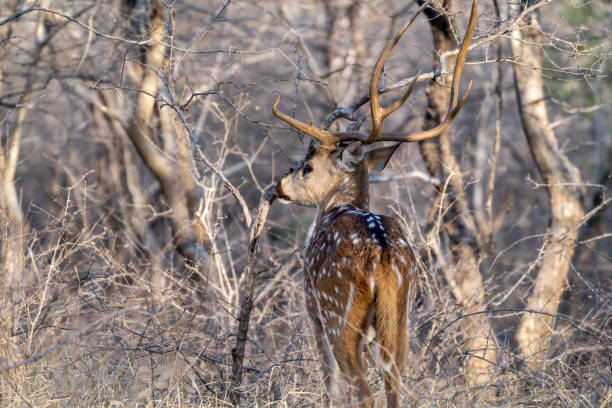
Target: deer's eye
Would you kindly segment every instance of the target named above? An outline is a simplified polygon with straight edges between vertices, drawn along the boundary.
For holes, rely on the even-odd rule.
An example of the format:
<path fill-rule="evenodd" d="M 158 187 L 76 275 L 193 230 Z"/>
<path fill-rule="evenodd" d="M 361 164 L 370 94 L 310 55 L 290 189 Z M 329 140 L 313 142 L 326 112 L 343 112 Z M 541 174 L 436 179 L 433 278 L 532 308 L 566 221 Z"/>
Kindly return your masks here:
<path fill-rule="evenodd" d="M 312 166 L 308 163 L 306 163 L 303 168 L 302 170 L 302 174 L 305 175 L 313 171 L 313 170 Z"/>

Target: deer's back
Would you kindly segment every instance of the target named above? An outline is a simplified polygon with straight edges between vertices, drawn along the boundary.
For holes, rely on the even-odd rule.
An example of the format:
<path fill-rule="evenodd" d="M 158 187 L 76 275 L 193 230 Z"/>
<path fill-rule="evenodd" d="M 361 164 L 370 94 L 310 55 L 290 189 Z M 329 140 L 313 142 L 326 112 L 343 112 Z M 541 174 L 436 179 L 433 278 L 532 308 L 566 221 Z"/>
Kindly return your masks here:
<path fill-rule="evenodd" d="M 374 292 L 374 279 L 393 279 L 397 281 L 398 288 L 411 283 L 414 278 L 415 268 L 414 254 L 404 236 L 398 221 L 392 218 L 364 211 L 345 204 L 324 216 L 315 230 L 305 250 L 305 285 L 308 299 L 314 295 L 320 298 L 322 303 L 340 304 L 340 299 L 351 297 L 351 291 L 367 297 L 372 297 Z"/>

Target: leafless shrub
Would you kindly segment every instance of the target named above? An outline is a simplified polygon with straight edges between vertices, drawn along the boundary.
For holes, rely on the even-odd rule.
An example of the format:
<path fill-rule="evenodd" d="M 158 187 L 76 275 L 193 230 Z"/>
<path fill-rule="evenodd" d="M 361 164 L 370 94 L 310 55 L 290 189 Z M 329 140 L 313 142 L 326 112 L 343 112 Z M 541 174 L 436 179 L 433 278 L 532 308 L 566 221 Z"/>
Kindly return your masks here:
<path fill-rule="evenodd" d="M 279 94 L 292 115 L 340 130 L 364 118 L 368 74 L 386 40 L 418 5 L 393 2 L 161 1 L 0 1 L 0 250 L 2 281 L 0 303 L 0 398 L 2 406 L 229 406 L 240 309 L 247 285 L 250 230 L 261 198 L 306 146 L 271 116 L 271 105 Z M 420 259 L 420 297 L 414 312 L 409 363 L 402 385 L 406 406 L 555 406 L 606 407 L 612 400 L 612 278 L 609 191 L 611 177 L 609 4 L 601 1 L 573 4 L 544 1 L 516 9 L 505 4 L 481 4 L 477 29 L 463 77 L 474 81 L 470 97 L 439 149 L 447 158 L 430 162 L 416 146 L 402 149 L 371 189 L 372 209 L 399 218 Z M 244 406 L 320 406 L 324 398 L 318 359 L 304 307 L 301 247 L 307 235 L 315 210 L 273 203 L 252 258 L 253 296 L 240 379 L 233 387 Z M 387 131 L 401 133 L 425 128 L 435 116 L 424 112 L 433 92 L 421 84 L 442 88 L 457 46 L 434 48 L 427 19 L 420 19 L 397 47 L 384 72 L 384 99 L 421 71 L 413 99 L 388 121 Z M 513 69 L 529 66 L 529 74 L 540 77 L 554 143 L 545 142 L 557 154 L 557 178 L 542 170 L 547 163 L 524 138 Z M 451 279 L 464 266 L 458 253 L 469 248 L 472 272 L 482 278 L 479 302 L 458 298 Z M 469 382 L 467 362 L 486 358 L 466 334 L 473 324 L 495 351 L 496 361 L 485 361 L 485 381 Z M 551 256 L 567 269 L 543 308 L 529 300 L 538 281 L 552 276 Z M 434 2 L 450 24 L 447 32 L 458 38 L 468 20 L 468 2 Z M 521 321 L 532 317 L 545 325 L 540 346 L 528 352 L 516 337 Z M 542 55 L 539 67 L 525 61 L 510 41 L 523 29 L 537 34 L 534 41 L 519 40 Z M 584 211 L 556 230 L 565 202 L 551 198 L 568 191 Z M 368 380 L 382 399 L 384 386 L 379 370 L 370 370 Z"/>

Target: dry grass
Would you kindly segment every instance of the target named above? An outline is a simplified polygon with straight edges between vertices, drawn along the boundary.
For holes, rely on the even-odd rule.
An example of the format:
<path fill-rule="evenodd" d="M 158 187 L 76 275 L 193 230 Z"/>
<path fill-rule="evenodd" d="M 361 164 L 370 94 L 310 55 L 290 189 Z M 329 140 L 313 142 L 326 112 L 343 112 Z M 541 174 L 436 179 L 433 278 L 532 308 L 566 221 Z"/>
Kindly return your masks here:
<path fill-rule="evenodd" d="M 56 15 L 45 23 L 50 31 L 57 30 L 36 59 L 33 54 L 37 13 L 32 12 L 11 23 L 10 39 L 1 39 L 0 80 L 0 153 L 5 157 L 8 132 L 16 122 L 26 81 L 34 81 L 14 181 L 25 217 L 23 244 L 12 281 L 6 269 L 0 269 L 0 407 L 228 407 L 239 299 L 248 245 L 248 231 L 241 208 L 216 175 L 192 152 L 188 167 L 200 190 L 187 225 L 198 224 L 213 244 L 213 265 L 189 265 L 177 254 L 167 216 L 172 211 L 157 182 L 118 123 L 131 117 L 138 95 L 135 88 L 143 50 L 129 42 L 103 38 Z M 484 387 L 470 388 L 464 378 L 464 361 L 467 354 L 478 355 L 460 329 L 464 318 L 441 271 L 451 260 L 439 223 L 426 223 L 437 189 L 420 178 L 401 178 L 401 174 L 425 171 L 417 146 L 400 148 L 385 172 L 399 179 L 371 185 L 372 210 L 400 218 L 421 262 L 419 303 L 413 310 L 410 355 L 403 383 L 405 407 L 604 407 L 612 405 L 612 215 L 607 204 L 581 227 L 565 294 L 553 324 L 551 345 L 541 357 L 545 364 L 530 373 L 518 356 L 515 335 L 520 318 L 527 303 L 549 217 L 545 188 L 533 188 L 538 172 L 521 134 L 510 65 L 504 63 L 502 139 L 493 202 L 495 229 L 491 246 L 481 251 L 479 263 L 488 302 L 483 310 L 494 324 L 490 338 L 500 351 L 493 379 Z M 410 10 L 392 0 L 362 2 L 366 55 L 357 61 L 345 14 L 348 2 L 339 1 L 336 43 L 328 45 L 324 1 L 231 1 L 221 19 L 210 21 L 222 0 L 181 1 L 163 3 L 174 6 L 174 44 L 182 50 L 193 44 L 190 54 L 174 49 L 173 68 L 160 70 L 165 74 L 204 153 L 239 189 L 253 213 L 261 194 L 305 149 L 304 143 L 273 119 L 269 108 L 279 93 L 288 112 L 295 108 L 300 119 L 318 121 L 333 108 L 332 100 L 345 107 L 368 89 L 366 77 L 385 41 L 395 11 L 402 21 Z M 314 342 L 304 306 L 301 248 L 314 215 L 314 210 L 276 204 L 271 208 L 258 255 L 259 280 L 244 362 L 243 406 L 305 407 L 322 406 L 324 397 Z M 486 159 L 475 180 L 477 145 L 490 155 L 493 140 L 476 140 L 477 121 L 493 124 L 495 110 L 482 109 L 481 102 L 495 86 L 488 44 L 470 52 L 464 80 L 475 79 L 471 96 L 453 125 L 453 147 L 464 172 L 468 203 L 474 204 L 477 184 L 485 191 L 489 164 Z M 586 211 L 595 192 L 609 195 L 609 182 L 594 170 L 594 153 L 606 159 L 612 149 L 608 139 L 593 140 L 595 110 L 556 127 L 561 147 L 582 171 Z M 418 21 L 390 58 L 385 80 L 390 83 L 431 69 L 431 36 L 425 20 Z M 141 16 L 123 16 L 116 1 L 56 1 L 50 6 L 95 27 L 99 32 L 119 36 L 140 23 Z M 545 49 L 574 71 L 569 79 L 555 71 L 549 83 L 572 88 L 562 103 L 591 109 L 593 98 L 574 95 L 576 89 L 592 89 L 591 76 L 578 77 L 573 54 Z M 408 103 L 384 125 L 390 130 L 420 129 L 426 98 L 421 83 Z M 587 35 L 582 26 L 567 21 L 562 6 L 553 2 L 542 15 L 543 30 L 573 41 Z M 159 102 L 151 121 L 151 142 L 176 165 L 175 140 L 161 135 L 161 112 L 171 108 Z M 494 34 L 498 27 L 491 4 L 483 4 L 476 37 Z M 0 260 L 14 238 L 3 207 L 0 213 Z M 384 398 L 382 377 L 372 362 L 368 378 L 381 407 Z M 328 52 L 346 65 L 325 73 Z M 609 101 L 610 88 L 603 78 L 598 98 Z M 564 118 L 570 114 L 550 103 L 551 117 Z M 0 0 L 0 21 L 7 16 L 6 0 Z M 611 116 L 603 114 L 603 128 L 611 128 Z M 465 25 L 466 13 L 456 13 L 460 27 Z M 581 59 L 591 56 L 580 44 Z M 591 32 L 604 22 L 592 21 Z M 435 208 L 442 215 L 449 208 Z"/>
<path fill-rule="evenodd" d="M 72 224 L 78 210 L 65 210 L 63 218 L 28 236 L 28 256 L 23 258 L 23 274 L 5 306 L 4 322 L 15 322 L 13 330 L 4 326 L 3 364 L 26 362 L 20 369 L 3 370 L 2 395 L 5 406 L 185 406 L 228 407 L 228 387 L 231 370 L 231 350 L 235 341 L 235 300 L 203 278 L 187 280 L 184 268 L 155 268 L 143 257 L 122 262 L 108 246 L 112 239 L 102 227 L 84 231 Z M 512 335 L 521 310 L 491 306 L 491 316 L 503 355 L 489 387 L 494 393 L 468 388 L 462 376 L 462 358 L 469 350 L 457 327 L 461 315 L 432 266 L 422 274 L 422 302 L 414 312 L 410 359 L 404 380 L 404 397 L 408 406 L 563 406 L 604 407 L 610 392 L 611 367 L 610 342 L 611 281 L 603 282 L 570 297 L 586 299 L 573 317 L 562 316 L 556 321 L 552 343 L 544 366 L 537 372 L 528 374 L 515 354 Z M 276 251 L 277 257 L 289 256 L 287 261 L 262 276 L 247 345 L 243 399 L 245 406 L 305 407 L 322 405 L 322 385 L 301 289 L 300 256 L 285 244 L 275 248 L 269 240 L 263 251 Z M 379 400 L 384 401 L 383 382 L 379 371 L 373 368 L 368 375 Z M 493 276 L 488 280 L 491 289 L 504 280 Z M 235 248 L 242 248 L 247 242 L 238 240 Z M 170 247 L 167 256 L 174 256 Z"/>

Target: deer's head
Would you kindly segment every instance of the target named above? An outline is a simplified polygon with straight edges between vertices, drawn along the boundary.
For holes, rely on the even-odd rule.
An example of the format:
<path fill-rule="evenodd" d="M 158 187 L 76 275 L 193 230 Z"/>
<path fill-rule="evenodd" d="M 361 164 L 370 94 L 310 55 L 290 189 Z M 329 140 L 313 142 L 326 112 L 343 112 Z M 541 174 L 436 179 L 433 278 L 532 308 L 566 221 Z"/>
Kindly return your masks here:
<path fill-rule="evenodd" d="M 399 145 L 398 143 L 388 146 L 366 144 L 360 141 L 337 142 L 331 149 L 316 141 L 311 143 L 305 156 L 288 171 L 278 182 L 276 191 L 277 197 L 305 205 L 314 206 L 329 202 L 333 198 L 347 202 L 356 201 L 356 205 L 367 201 L 368 174 L 372 171 L 380 171 L 384 168 Z"/>
<path fill-rule="evenodd" d="M 412 91 L 418 76 L 411 82 L 403 96 L 391 106 L 384 108 L 380 106 L 380 98 L 378 84 L 385 63 L 393 48 L 417 16 L 430 2 L 425 2 L 405 25 L 387 45 L 381 54 L 374 68 L 370 83 L 370 109 L 372 125 L 370 133 L 366 134 L 359 131 L 349 131 L 332 133 L 325 129 L 315 127 L 312 123 L 308 125 L 284 114 L 278 110 L 279 97 L 273 107 L 274 115 L 301 132 L 316 139 L 310 145 L 306 155 L 279 180 L 276 190 L 277 197 L 305 205 L 330 207 L 334 202 L 351 202 L 360 206 L 367 205 L 368 197 L 368 175 L 370 171 L 379 171 L 383 169 L 399 145 L 403 142 L 421 141 L 435 137 L 446 131 L 461 108 L 470 90 L 471 82 L 460 101 L 458 95 L 462 70 L 468 49 L 476 24 L 476 14 L 473 9 L 467 31 L 458 54 L 452 81 L 449 109 L 445 118 L 439 125 L 429 130 L 408 134 L 382 133 L 383 121 L 406 101 Z M 389 146 L 380 142 L 397 142 Z"/>

